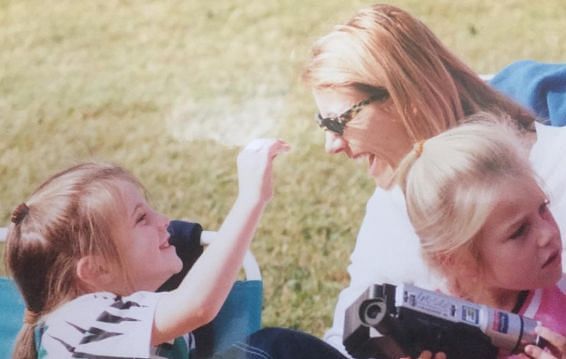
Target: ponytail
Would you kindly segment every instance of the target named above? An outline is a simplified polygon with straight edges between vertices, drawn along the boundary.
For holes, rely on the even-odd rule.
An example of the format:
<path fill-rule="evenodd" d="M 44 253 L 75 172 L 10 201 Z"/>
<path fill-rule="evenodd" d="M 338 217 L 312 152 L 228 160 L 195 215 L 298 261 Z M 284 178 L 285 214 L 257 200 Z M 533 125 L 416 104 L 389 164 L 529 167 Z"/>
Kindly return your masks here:
<path fill-rule="evenodd" d="M 12 215 L 4 252 L 5 257 L 4 261 L 24 300 L 26 307 L 23 325 L 18 335 L 13 357 L 19 359 L 37 358 L 36 344 L 34 340 L 34 332 L 42 315 L 48 314 L 61 305 L 85 293 L 89 290 L 78 277 L 76 271 L 78 261 L 85 256 L 97 255 L 122 268 L 120 254 L 114 242 L 117 233 L 119 213 L 123 210 L 120 206 L 122 200 L 118 183 L 125 181 L 144 189 L 132 175 L 120 167 L 114 165 L 101 163 L 84 163 L 69 168 L 54 175 L 41 184 L 26 202 L 17 206 Z"/>
<path fill-rule="evenodd" d="M 25 319 L 23 325 L 18 334 L 15 345 L 12 357 L 18 359 L 36 359 L 37 357 L 36 344 L 35 346 L 34 334 L 36 325 L 31 323 L 27 323 Z"/>
<path fill-rule="evenodd" d="M 425 140 L 422 140 L 415 143 L 412 150 L 403 158 L 398 167 L 396 173 L 395 177 L 395 181 L 398 183 L 402 190 L 403 194 L 407 195 L 406 194 L 407 180 L 410 174 L 410 172 L 414 164 L 417 160 L 422 154 L 424 150 Z"/>

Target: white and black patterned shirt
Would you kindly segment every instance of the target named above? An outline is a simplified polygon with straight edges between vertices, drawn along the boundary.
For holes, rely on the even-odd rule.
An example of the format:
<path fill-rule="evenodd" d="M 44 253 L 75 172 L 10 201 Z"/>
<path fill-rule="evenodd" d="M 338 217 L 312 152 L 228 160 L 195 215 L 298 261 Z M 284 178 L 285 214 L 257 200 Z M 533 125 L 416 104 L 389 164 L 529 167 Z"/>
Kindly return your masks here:
<path fill-rule="evenodd" d="M 107 292 L 99 292 L 81 296 L 65 304 L 51 313 L 43 317 L 36 329 L 36 344 L 39 358 L 54 358 L 58 359 L 71 358 L 157 358 L 169 359 L 187 358 L 194 342 L 191 334 L 178 338 L 174 341 L 151 347 L 151 337 L 154 314 L 157 301 L 162 293 L 146 292 L 137 292 L 127 297 L 123 297 Z"/>

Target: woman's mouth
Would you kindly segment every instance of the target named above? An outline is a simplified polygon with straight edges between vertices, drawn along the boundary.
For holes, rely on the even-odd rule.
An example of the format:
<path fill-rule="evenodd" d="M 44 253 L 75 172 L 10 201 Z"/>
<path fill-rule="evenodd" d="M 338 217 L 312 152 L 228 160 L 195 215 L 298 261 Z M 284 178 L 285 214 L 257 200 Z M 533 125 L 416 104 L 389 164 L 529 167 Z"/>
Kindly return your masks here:
<path fill-rule="evenodd" d="M 172 246 L 171 245 L 169 242 L 169 236 L 165 241 L 160 244 L 159 249 L 166 249 Z"/>
<path fill-rule="evenodd" d="M 370 168 L 373 164 L 375 159 L 375 155 L 370 155 L 372 154 L 368 155 L 367 156 L 368 164 Z"/>
<path fill-rule="evenodd" d="M 368 166 L 369 174 L 374 177 L 377 172 L 377 163 L 375 155 L 369 155 L 367 156 L 368 160 Z"/>
<path fill-rule="evenodd" d="M 560 252 L 558 251 L 556 251 L 548 257 L 546 261 L 543 263 L 542 268 L 545 268 L 552 265 L 558 260 L 560 259 Z"/>

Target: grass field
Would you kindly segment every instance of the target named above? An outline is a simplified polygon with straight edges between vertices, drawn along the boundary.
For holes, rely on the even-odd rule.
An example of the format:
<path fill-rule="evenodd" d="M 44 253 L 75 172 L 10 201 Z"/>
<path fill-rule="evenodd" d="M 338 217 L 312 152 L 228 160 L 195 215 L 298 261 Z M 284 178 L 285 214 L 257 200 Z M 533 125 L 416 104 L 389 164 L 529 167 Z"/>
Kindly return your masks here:
<path fill-rule="evenodd" d="M 262 266 L 265 286 L 264 324 L 297 328 L 319 335 L 329 326 L 338 291 L 349 282 L 346 269 L 367 199 L 374 188 L 363 165 L 324 155 L 322 132 L 313 124 L 314 103 L 298 77 L 313 41 L 368 2 L 357 1 L 267 0 L 177 0 L 77 0 L 0 0 L 0 223 L 8 224 L 11 209 L 24 200 L 40 181 L 55 170 L 86 159 L 102 159 L 120 163 L 140 177 L 150 192 L 154 206 L 173 217 L 197 220 L 207 229 L 217 229 L 236 195 L 235 157 L 240 145 L 257 136 L 281 137 L 291 144 L 294 151 L 277 160 L 275 196 L 266 213 L 252 247 Z M 566 61 L 566 8 L 562 0 L 487 0 L 428 0 L 391 1 L 423 19 L 453 51 L 480 73 L 494 72 L 514 60 L 527 58 L 551 62 Z"/>

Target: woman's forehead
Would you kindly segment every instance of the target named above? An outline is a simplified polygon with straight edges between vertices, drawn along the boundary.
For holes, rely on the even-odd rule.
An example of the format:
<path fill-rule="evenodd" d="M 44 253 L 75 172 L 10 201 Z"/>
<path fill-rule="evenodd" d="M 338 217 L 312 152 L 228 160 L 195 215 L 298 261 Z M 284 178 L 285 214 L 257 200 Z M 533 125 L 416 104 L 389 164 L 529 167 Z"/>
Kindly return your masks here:
<path fill-rule="evenodd" d="M 331 88 L 327 89 L 314 89 L 313 93 L 316 104 L 321 114 L 325 117 L 335 115 L 339 115 L 350 108 L 350 107 L 364 98 L 364 95 L 358 91 L 348 88 Z"/>

